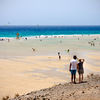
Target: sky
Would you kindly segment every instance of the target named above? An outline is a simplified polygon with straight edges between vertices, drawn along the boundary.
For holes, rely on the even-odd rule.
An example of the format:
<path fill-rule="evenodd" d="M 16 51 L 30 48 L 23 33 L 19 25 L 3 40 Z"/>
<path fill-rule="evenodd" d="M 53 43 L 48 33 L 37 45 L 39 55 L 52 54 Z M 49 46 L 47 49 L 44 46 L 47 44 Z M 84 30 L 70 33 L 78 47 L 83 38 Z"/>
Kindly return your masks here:
<path fill-rule="evenodd" d="M 0 25 L 100 25 L 100 0 L 0 0 Z"/>

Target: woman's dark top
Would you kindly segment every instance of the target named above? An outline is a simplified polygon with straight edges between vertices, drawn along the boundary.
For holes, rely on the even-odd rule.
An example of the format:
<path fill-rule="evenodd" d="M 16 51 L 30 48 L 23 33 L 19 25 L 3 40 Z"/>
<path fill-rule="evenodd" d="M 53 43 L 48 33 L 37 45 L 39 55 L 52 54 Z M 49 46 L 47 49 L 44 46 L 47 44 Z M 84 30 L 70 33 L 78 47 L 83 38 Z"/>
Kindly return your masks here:
<path fill-rule="evenodd" d="M 83 70 L 83 62 L 79 62 L 78 64 L 79 68 L 79 70 Z"/>

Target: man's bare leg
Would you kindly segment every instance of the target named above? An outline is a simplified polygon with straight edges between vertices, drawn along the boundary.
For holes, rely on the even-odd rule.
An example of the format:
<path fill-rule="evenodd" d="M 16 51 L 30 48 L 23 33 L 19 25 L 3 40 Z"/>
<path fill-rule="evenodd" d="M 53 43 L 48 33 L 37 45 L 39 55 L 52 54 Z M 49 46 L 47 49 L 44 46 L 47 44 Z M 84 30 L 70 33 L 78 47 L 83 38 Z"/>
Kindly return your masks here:
<path fill-rule="evenodd" d="M 76 83 L 76 80 L 75 82 L 76 78 L 76 74 L 74 74 L 74 83 Z"/>
<path fill-rule="evenodd" d="M 73 74 L 71 74 L 71 81 L 73 84 Z"/>

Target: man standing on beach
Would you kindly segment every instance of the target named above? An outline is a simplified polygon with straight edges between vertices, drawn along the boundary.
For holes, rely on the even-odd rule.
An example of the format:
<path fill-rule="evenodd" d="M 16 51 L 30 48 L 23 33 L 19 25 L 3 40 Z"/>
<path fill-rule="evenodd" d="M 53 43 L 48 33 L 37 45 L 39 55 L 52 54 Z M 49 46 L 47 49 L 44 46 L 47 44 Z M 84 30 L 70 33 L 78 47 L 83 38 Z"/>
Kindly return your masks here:
<path fill-rule="evenodd" d="M 72 60 L 70 62 L 69 70 L 71 73 L 71 81 L 72 83 L 76 83 L 75 79 L 76 81 L 76 72 L 78 64 L 77 57 L 78 56 L 74 55 Z"/>

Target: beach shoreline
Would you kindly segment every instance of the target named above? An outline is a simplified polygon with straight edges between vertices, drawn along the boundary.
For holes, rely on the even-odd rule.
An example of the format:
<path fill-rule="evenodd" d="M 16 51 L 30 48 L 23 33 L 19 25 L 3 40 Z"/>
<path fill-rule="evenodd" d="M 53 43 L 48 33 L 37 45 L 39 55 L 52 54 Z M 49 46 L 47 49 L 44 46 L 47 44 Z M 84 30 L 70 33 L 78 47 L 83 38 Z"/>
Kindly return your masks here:
<path fill-rule="evenodd" d="M 87 36 L 91 36 L 96 37 L 94 36 L 99 37 L 100 37 L 100 34 L 73 34 L 71 35 L 42 35 L 28 36 L 22 36 L 18 38 L 21 39 L 26 39 L 24 38 L 31 39 L 39 39 L 52 38 L 58 38 L 71 37 L 76 37 Z M 0 39 L 16 39 L 16 37 L 0 37 Z"/>

